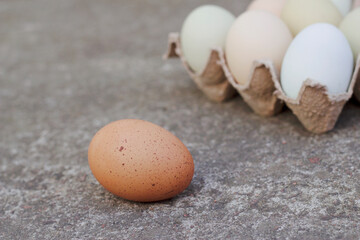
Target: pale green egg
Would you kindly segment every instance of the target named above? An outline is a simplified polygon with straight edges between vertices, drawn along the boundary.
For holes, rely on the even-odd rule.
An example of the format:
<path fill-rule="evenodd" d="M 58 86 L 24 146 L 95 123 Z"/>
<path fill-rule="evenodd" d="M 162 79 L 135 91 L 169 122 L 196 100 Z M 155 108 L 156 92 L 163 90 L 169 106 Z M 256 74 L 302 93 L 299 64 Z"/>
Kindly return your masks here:
<path fill-rule="evenodd" d="M 213 5 L 204 5 L 193 10 L 184 22 L 181 33 L 181 44 L 182 52 L 188 64 L 195 73 L 201 73 L 205 68 L 208 62 L 212 48 L 220 47 L 224 49 L 226 38 L 228 31 L 235 20 L 235 16 L 223 8 Z"/>

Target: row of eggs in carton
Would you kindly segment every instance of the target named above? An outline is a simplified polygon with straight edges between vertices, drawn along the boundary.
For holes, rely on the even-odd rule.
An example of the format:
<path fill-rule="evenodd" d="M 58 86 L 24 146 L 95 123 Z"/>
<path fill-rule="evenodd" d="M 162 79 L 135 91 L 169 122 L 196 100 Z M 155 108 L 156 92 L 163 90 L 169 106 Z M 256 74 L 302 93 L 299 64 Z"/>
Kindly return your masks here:
<path fill-rule="evenodd" d="M 360 101 L 360 30 L 360 1 L 342 0 L 254 0 L 243 14 L 236 18 L 229 11 L 214 5 L 201 6 L 191 12 L 184 22 L 181 33 L 170 33 L 169 38 L 169 47 L 165 57 L 180 57 L 189 74 L 196 84 L 210 99 L 219 102 L 229 99 L 238 92 L 252 109 L 261 116 L 272 116 L 278 114 L 286 104 L 298 118 L 307 130 L 316 133 L 323 133 L 333 129 L 345 104 L 354 93 Z"/>

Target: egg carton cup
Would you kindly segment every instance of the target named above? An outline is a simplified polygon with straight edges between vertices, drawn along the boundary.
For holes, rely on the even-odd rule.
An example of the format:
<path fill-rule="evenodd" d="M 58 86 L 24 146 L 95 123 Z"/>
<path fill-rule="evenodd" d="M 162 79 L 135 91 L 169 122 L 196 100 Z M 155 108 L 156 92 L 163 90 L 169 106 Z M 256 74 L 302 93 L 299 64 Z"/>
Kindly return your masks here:
<path fill-rule="evenodd" d="M 297 117 L 304 127 L 309 131 L 313 133 L 319 134 L 331 131 L 334 127 L 345 105 L 352 96 L 356 82 L 359 77 L 360 66 L 360 62 L 358 59 L 354 74 L 347 92 L 340 94 L 329 94 L 327 87 L 312 79 L 307 79 L 303 84 L 296 100 L 287 97 L 282 88 L 279 80 L 274 81 L 276 89 L 275 93 L 280 100 L 281 98 Z"/>
<path fill-rule="evenodd" d="M 168 41 L 168 48 L 167 52 L 164 56 L 164 59 L 175 58 L 177 57 L 180 58 L 185 68 L 190 76 L 201 91 L 204 92 L 207 97 L 213 101 L 218 102 L 223 102 L 235 96 L 236 92 L 232 86 L 227 80 L 221 65 L 219 64 L 220 54 L 223 54 L 217 49 L 212 49 L 208 62 L 204 70 L 199 74 L 195 73 L 190 67 L 182 53 L 180 41 L 180 33 L 170 33 Z"/>
<path fill-rule="evenodd" d="M 357 80 L 356 79 L 356 84 L 354 89 L 354 93 L 355 97 L 358 101 L 359 103 L 360 101 L 360 72 L 359 67 L 360 69 L 360 55 L 359 53 L 357 60 L 357 65 L 356 63 L 357 68 L 354 75 L 355 75 L 355 76 Z"/>
<path fill-rule="evenodd" d="M 278 79 L 275 68 L 272 61 L 264 60 L 258 60 L 254 61 L 250 74 L 249 80 L 243 85 L 238 83 L 232 74 L 226 62 L 225 55 L 222 50 L 218 50 L 221 51 L 220 58 L 220 63 L 227 78 L 233 87 L 237 90 L 244 100 L 250 107 L 255 113 L 261 116 L 268 117 L 273 116 L 281 112 L 282 108 L 283 110 L 284 102 L 280 99 L 273 93 L 276 91 L 274 80 Z"/>

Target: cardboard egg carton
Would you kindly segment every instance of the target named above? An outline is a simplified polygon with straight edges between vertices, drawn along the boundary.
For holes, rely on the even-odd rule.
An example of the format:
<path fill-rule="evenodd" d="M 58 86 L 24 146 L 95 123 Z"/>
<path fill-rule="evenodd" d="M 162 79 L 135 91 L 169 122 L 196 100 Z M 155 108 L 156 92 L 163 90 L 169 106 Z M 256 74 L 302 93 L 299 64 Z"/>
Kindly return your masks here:
<path fill-rule="evenodd" d="M 166 59 L 179 56 L 190 76 L 201 90 L 213 101 L 221 102 L 233 97 L 236 91 L 241 95 L 246 103 L 252 108 L 254 112 L 261 116 L 272 116 L 281 112 L 285 103 L 292 111 L 307 130 L 314 133 L 325 133 L 333 129 L 345 105 L 352 96 L 354 92 L 356 97 L 360 102 L 360 55 L 359 55 L 352 80 L 346 93 L 334 95 L 328 93 L 327 87 L 324 86 L 312 79 L 308 79 L 304 82 L 296 100 L 290 98 L 283 92 L 278 75 L 272 62 L 267 60 L 258 60 L 254 62 L 248 83 L 244 85 L 239 84 L 229 70 L 223 50 L 219 48 L 212 49 L 208 63 L 203 73 L 197 74 L 192 71 L 181 51 L 180 37 L 179 33 L 171 33 L 169 36 L 169 43 L 168 50 L 164 57 Z"/>
<path fill-rule="evenodd" d="M 278 78 L 273 64 L 271 61 L 263 60 L 258 60 L 254 61 L 252 68 L 250 72 L 250 76 L 248 82 L 244 85 L 238 83 L 232 74 L 230 70 L 227 65 L 225 55 L 222 50 L 218 50 L 220 53 L 221 51 L 219 64 L 221 65 L 224 72 L 228 80 L 235 89 L 237 90 L 244 100 L 250 107 L 256 113 L 261 116 L 267 117 L 276 115 L 283 109 L 284 103 L 280 98 L 279 100 L 274 93 L 276 89 L 275 90 L 274 80 Z"/>
<path fill-rule="evenodd" d="M 247 85 L 242 85 L 238 84 L 232 75 L 227 65 L 224 52 L 221 48 L 214 48 L 211 53 L 208 63 L 203 73 L 199 74 L 194 73 L 190 67 L 182 54 L 179 33 L 169 33 L 169 41 L 168 50 L 164 57 L 166 59 L 174 57 L 180 57 L 186 69 L 190 76 L 201 90 L 213 101 L 221 102 L 232 98 L 236 93 L 235 88 L 251 108 L 258 114 L 262 116 L 272 116 L 280 112 L 283 106 L 282 100 L 280 100 L 273 94 L 275 90 L 273 78 L 277 76 L 271 62 L 267 61 L 256 61 L 253 67 L 251 77 Z"/>
<path fill-rule="evenodd" d="M 222 68 L 218 63 L 219 58 L 219 54 L 222 54 L 218 50 L 214 49 L 212 51 L 207 65 L 201 74 L 195 73 L 188 64 L 182 53 L 180 42 L 180 37 L 179 33 L 170 33 L 169 36 L 168 50 L 164 57 L 166 59 L 170 58 L 179 57 L 188 73 L 193 80 L 201 91 L 205 93 L 208 98 L 216 102 L 222 102 L 227 100 L 235 96 L 236 91 L 227 80 Z"/>
<path fill-rule="evenodd" d="M 345 105 L 352 96 L 356 84 L 359 89 L 360 79 L 360 56 L 359 56 L 352 79 L 347 92 L 340 94 L 329 94 L 326 86 L 319 83 L 312 79 L 307 79 L 303 84 L 296 100 L 290 98 L 286 96 L 282 89 L 280 82 L 276 79 L 275 84 L 276 89 L 275 93 L 280 100 L 281 98 L 297 117 L 302 124 L 308 131 L 319 134 L 331 131 L 334 127 Z"/>
<path fill-rule="evenodd" d="M 360 63 L 360 55 L 359 53 L 357 60 L 357 73 L 355 70 L 355 76 L 357 76 L 356 85 L 355 83 L 354 94 L 356 99 L 360 102 L 360 73 L 359 69 Z"/>

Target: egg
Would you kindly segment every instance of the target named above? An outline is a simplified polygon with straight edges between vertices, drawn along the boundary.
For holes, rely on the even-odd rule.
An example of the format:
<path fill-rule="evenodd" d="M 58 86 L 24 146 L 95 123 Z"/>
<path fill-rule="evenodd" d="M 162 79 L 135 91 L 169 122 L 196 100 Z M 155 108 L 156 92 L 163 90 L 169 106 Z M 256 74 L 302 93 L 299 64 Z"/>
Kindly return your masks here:
<path fill-rule="evenodd" d="M 275 15 L 280 17 L 286 0 L 255 0 L 249 5 L 248 10 L 261 10 L 269 12 Z"/>
<path fill-rule="evenodd" d="M 353 55 L 349 44 L 344 35 L 338 28 L 330 24 L 322 23 L 318 23 L 308 27 L 298 34 L 291 44 L 284 58 L 281 74 L 281 84 L 284 91 L 287 96 L 293 99 L 297 99 L 299 93 L 304 81 L 311 79 L 327 87 L 329 94 L 336 94 L 345 93 L 348 89 L 351 80 L 353 69 Z"/>
<path fill-rule="evenodd" d="M 354 9 L 358 7 L 360 7 L 360 0 L 355 0 L 353 6 Z"/>
<path fill-rule="evenodd" d="M 357 8 L 348 14 L 345 18 L 340 25 L 340 28 L 347 38 L 352 48 L 355 59 L 357 58 L 360 53 L 360 8 Z"/>
<path fill-rule="evenodd" d="M 168 131 L 156 125 L 146 121 L 130 119 L 113 122 L 107 125 L 97 132 L 90 143 L 88 153 L 88 160 L 90 168 L 94 176 L 105 189 L 116 195 L 128 200 L 142 202 L 151 202 L 165 200 L 173 197 L 177 195 L 187 188 L 192 179 L 194 171 L 194 165 L 192 156 L 184 144 L 178 138 Z"/>
<path fill-rule="evenodd" d="M 342 16 L 340 12 L 330 0 L 287 0 L 284 7 L 281 17 L 288 26 L 294 36 L 308 26 L 315 23 L 328 23 L 337 26 L 339 25 L 342 19 Z"/>
<path fill-rule="evenodd" d="M 226 36 L 229 29 L 236 18 L 230 12 L 220 7 L 213 5 L 204 5 L 193 10 L 186 19 L 183 24 L 181 32 L 181 46 L 182 52 L 188 64 L 195 73 L 202 73 L 206 66 L 210 57 L 211 49 L 217 47 L 224 48 Z"/>
<path fill-rule="evenodd" d="M 341 13 L 344 17 L 345 16 L 349 13 L 352 8 L 353 2 L 352 0 L 331 0 L 332 2 L 337 8 Z"/>
<path fill-rule="evenodd" d="M 250 80 L 250 75 L 254 60 L 270 60 L 274 63 L 277 73 L 279 73 L 281 68 L 282 60 L 287 48 L 292 40 L 292 36 L 286 25 L 279 18 L 274 15 L 264 11 L 247 11 L 241 15 L 235 22 L 229 31 L 226 42 L 226 56 L 228 65 L 231 72 L 238 83 L 244 85 Z"/>

